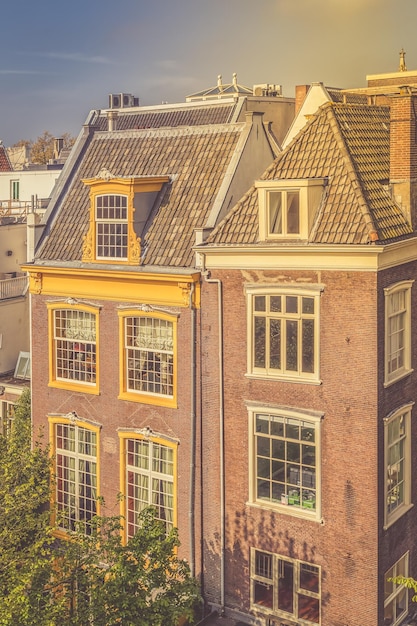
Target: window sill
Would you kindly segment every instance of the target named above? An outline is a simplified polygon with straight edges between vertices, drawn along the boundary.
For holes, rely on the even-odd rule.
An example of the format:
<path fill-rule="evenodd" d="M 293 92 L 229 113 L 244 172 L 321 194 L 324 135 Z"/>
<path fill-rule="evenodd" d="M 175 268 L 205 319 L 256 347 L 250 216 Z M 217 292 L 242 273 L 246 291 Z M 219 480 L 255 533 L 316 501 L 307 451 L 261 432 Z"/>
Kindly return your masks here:
<path fill-rule="evenodd" d="M 408 376 L 414 372 L 414 368 L 410 368 L 412 369 L 403 370 L 390 380 L 384 382 L 384 388 L 386 388 L 399 381 Z"/>
<path fill-rule="evenodd" d="M 390 517 L 387 520 L 383 527 L 383 531 L 387 530 L 393 525 L 410 510 L 414 507 L 414 504 L 410 503 L 412 504 L 405 504 L 399 508 L 399 509 L 392 513 Z"/>
<path fill-rule="evenodd" d="M 64 389 L 76 392 L 96 395 L 100 395 L 100 391 L 97 384 L 84 384 L 78 383 L 78 384 L 74 381 L 55 381 L 57 380 L 48 382 L 48 386 L 52 388 Z"/>
<path fill-rule="evenodd" d="M 118 395 L 118 400 L 124 400 L 137 403 L 174 408 L 178 408 L 176 398 L 170 397 L 147 395 L 140 393 L 135 393 L 123 391 Z"/>
<path fill-rule="evenodd" d="M 286 382 L 298 384 L 304 384 L 315 385 L 317 386 L 322 385 L 322 380 L 317 378 L 313 378 L 295 377 L 280 375 L 272 375 L 264 373 L 259 373 L 249 372 L 245 374 L 245 378 L 264 380 L 269 380 L 273 381 Z"/>
<path fill-rule="evenodd" d="M 317 510 L 313 511 L 307 508 L 297 508 L 290 505 L 270 504 L 272 503 L 257 501 L 255 502 L 247 501 L 246 506 L 262 510 L 268 510 L 277 514 L 287 515 L 305 520 L 307 520 L 324 525 L 324 521 Z"/>

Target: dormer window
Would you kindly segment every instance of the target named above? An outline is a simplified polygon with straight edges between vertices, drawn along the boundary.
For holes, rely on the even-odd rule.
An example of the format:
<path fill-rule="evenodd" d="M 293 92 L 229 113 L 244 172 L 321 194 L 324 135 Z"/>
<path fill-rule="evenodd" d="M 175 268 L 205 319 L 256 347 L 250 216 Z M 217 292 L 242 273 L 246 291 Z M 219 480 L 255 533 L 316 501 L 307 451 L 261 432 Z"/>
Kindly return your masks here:
<path fill-rule="evenodd" d="M 259 230 L 260 240 L 297 239 L 307 239 L 324 189 L 324 179 L 287 179 L 283 180 L 264 180 L 256 181 L 255 185 L 258 190 L 259 208 Z"/>
<path fill-rule="evenodd" d="M 101 195 L 96 197 L 96 255 L 97 259 L 111 259 L 128 260 L 128 196 L 111 194 L 107 195 Z"/>
<path fill-rule="evenodd" d="M 82 260 L 86 262 L 114 262 L 122 264 L 136 265 L 140 263 L 142 233 L 158 201 L 163 185 L 170 180 L 169 176 L 150 176 L 116 177 L 103 168 L 96 178 L 82 180 L 90 188 L 90 225 L 84 240 Z"/>

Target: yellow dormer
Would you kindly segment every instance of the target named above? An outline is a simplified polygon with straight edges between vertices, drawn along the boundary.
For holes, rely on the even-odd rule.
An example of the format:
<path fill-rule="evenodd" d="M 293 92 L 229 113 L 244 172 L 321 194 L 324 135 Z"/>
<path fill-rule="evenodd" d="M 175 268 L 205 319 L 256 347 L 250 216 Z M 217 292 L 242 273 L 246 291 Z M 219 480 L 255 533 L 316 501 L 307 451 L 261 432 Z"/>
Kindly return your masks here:
<path fill-rule="evenodd" d="M 90 188 L 90 218 L 89 229 L 84 240 L 82 258 L 82 262 L 110 262 L 119 264 L 134 265 L 140 264 L 141 246 L 141 240 L 140 236 L 154 206 L 159 193 L 165 183 L 169 182 L 169 176 L 149 176 L 115 177 L 108 170 L 102 169 L 97 177 L 81 181 Z"/>

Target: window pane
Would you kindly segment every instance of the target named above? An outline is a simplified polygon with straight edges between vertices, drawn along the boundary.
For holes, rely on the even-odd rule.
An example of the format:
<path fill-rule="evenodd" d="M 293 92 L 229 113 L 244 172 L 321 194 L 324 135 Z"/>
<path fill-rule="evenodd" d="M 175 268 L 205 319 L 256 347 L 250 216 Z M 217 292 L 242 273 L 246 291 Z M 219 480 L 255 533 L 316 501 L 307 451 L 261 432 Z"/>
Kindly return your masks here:
<path fill-rule="evenodd" d="M 287 202 L 287 234 L 299 234 L 300 230 L 299 202 L 299 191 L 293 191 L 291 192 L 287 192 L 286 196 Z"/>
<path fill-rule="evenodd" d="M 304 319 L 302 322 L 302 371 L 310 373 L 314 372 L 314 320 L 307 319 L 309 320 Z"/>
<path fill-rule="evenodd" d="M 255 367 L 265 368 L 266 362 L 266 352 L 265 348 L 266 334 L 266 322 L 265 318 L 255 317 L 254 322 L 254 355 Z"/>
<path fill-rule="evenodd" d="M 274 234 L 282 234 L 283 231 L 282 226 L 282 192 L 268 192 L 269 220 L 269 233 Z"/>
<path fill-rule="evenodd" d="M 298 371 L 298 323 L 295 321 L 286 321 L 286 369 L 290 371 Z"/>
<path fill-rule="evenodd" d="M 278 608 L 289 613 L 293 613 L 294 607 L 294 567 L 292 563 L 279 559 L 278 560 L 279 573 L 278 588 Z"/>
<path fill-rule="evenodd" d="M 275 319 L 271 319 L 270 324 L 270 367 L 274 369 L 281 369 L 281 320 Z"/>
<path fill-rule="evenodd" d="M 55 359 L 55 366 L 56 378 L 60 380 L 69 380 L 92 384 L 96 383 L 96 315 L 84 311 L 62 309 L 54 311 Z"/>

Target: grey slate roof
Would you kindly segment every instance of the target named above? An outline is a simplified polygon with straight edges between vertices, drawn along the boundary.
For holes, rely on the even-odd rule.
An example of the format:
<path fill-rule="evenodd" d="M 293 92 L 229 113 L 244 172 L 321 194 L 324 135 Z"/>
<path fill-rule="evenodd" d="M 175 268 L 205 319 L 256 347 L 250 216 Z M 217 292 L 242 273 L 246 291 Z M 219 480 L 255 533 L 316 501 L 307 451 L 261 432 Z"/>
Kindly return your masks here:
<path fill-rule="evenodd" d="M 309 238 L 309 243 L 344 244 L 365 244 L 376 239 L 381 242 L 409 236 L 414 233 L 405 216 L 384 187 L 384 181 L 389 180 L 389 109 L 384 107 L 326 103 L 265 172 L 261 179 L 293 179 L 322 177 L 329 178 L 325 198 L 316 216 Z M 258 211 L 258 192 L 253 186 L 242 199 L 209 236 L 206 244 L 259 244 Z"/>

